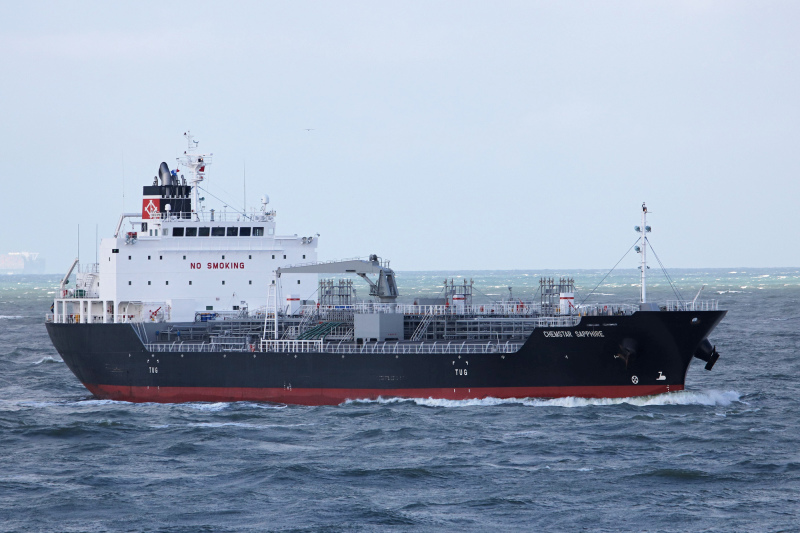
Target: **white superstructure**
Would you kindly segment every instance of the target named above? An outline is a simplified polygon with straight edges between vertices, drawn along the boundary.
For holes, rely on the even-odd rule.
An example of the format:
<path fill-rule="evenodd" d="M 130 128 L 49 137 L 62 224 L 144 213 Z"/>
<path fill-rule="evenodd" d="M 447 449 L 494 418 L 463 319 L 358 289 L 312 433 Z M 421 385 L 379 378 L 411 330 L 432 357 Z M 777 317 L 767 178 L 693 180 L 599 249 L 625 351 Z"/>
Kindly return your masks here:
<path fill-rule="evenodd" d="M 240 314 L 247 310 L 252 317 L 264 313 L 268 305 L 274 308 L 275 290 L 269 287 L 275 283 L 275 270 L 282 266 L 317 261 L 317 236 L 277 235 L 274 211 L 267 209 L 268 198 L 263 196 L 260 209 L 246 213 L 205 211 L 201 209 L 198 189 L 212 156 L 196 152 L 197 144 L 187 131 L 188 149 L 178 162 L 189 174 L 189 181 L 163 163 L 154 184 L 143 188 L 142 212 L 122 214 L 114 237 L 101 239 L 97 264 L 78 265 L 76 260 L 62 281 L 59 294 L 54 303 L 53 321 L 82 323 L 144 321 L 193 322 L 198 312 L 214 318 Z M 285 299 L 309 297 L 316 291 L 318 276 L 314 274 L 286 274 L 282 283 Z M 69 276 L 77 267 L 77 279 L 75 288 L 66 287 Z"/>

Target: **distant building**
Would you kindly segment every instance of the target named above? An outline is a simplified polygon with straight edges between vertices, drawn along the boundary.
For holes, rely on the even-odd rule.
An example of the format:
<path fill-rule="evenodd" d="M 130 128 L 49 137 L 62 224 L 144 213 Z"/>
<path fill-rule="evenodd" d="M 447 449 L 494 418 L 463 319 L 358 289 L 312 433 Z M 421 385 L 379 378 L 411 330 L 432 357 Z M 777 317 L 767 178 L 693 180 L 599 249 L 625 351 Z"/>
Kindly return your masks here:
<path fill-rule="evenodd" d="M 31 252 L 13 252 L 0 255 L 0 274 L 42 274 L 45 270 L 45 259 L 39 257 L 39 253 Z"/>

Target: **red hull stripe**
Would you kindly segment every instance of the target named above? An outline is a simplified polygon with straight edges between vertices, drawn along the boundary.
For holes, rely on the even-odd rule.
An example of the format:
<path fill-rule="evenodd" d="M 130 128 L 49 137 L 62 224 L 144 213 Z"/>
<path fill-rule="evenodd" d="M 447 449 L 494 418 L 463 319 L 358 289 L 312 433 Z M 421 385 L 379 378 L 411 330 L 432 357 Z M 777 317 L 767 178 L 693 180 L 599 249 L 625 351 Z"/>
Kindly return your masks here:
<path fill-rule="evenodd" d="M 652 395 L 683 390 L 683 385 L 572 386 L 558 387 L 500 387 L 470 388 L 386 389 L 362 389 L 308 388 L 304 389 L 264 388 L 188 387 L 161 387 L 106 385 L 85 385 L 97 398 L 136 402 L 158 402 L 165 403 L 188 402 L 228 402 L 237 401 L 272 402 L 303 405 L 336 405 L 348 400 L 387 398 L 426 398 L 456 400 L 491 398 L 550 398 L 571 397 L 594 398 L 619 398 Z"/>

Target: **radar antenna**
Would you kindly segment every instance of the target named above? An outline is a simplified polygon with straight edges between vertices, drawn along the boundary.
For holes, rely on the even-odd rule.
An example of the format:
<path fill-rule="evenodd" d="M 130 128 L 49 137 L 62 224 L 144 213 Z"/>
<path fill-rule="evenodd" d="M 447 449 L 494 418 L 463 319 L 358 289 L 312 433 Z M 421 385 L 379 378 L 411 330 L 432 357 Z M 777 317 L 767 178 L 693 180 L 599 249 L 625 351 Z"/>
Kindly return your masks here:
<path fill-rule="evenodd" d="M 206 166 L 211 164 L 213 153 L 205 154 L 197 153 L 197 148 L 200 141 L 195 141 L 190 131 L 183 133 L 187 140 L 187 149 L 182 156 L 176 160 L 189 169 L 190 177 L 189 182 L 191 186 L 192 202 L 191 209 L 198 221 L 199 219 L 197 212 L 199 209 L 198 186 L 205 176 Z"/>

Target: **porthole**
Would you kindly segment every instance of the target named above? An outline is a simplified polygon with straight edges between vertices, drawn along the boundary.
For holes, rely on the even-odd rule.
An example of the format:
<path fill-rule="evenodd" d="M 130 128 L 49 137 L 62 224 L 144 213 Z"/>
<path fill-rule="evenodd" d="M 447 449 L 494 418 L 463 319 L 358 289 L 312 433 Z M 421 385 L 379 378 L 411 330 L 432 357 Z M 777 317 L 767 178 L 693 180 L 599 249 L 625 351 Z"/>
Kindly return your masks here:
<path fill-rule="evenodd" d="M 700 323 L 700 319 L 697 317 L 693 317 L 691 321 L 692 326 L 693 325 L 697 325 Z"/>

